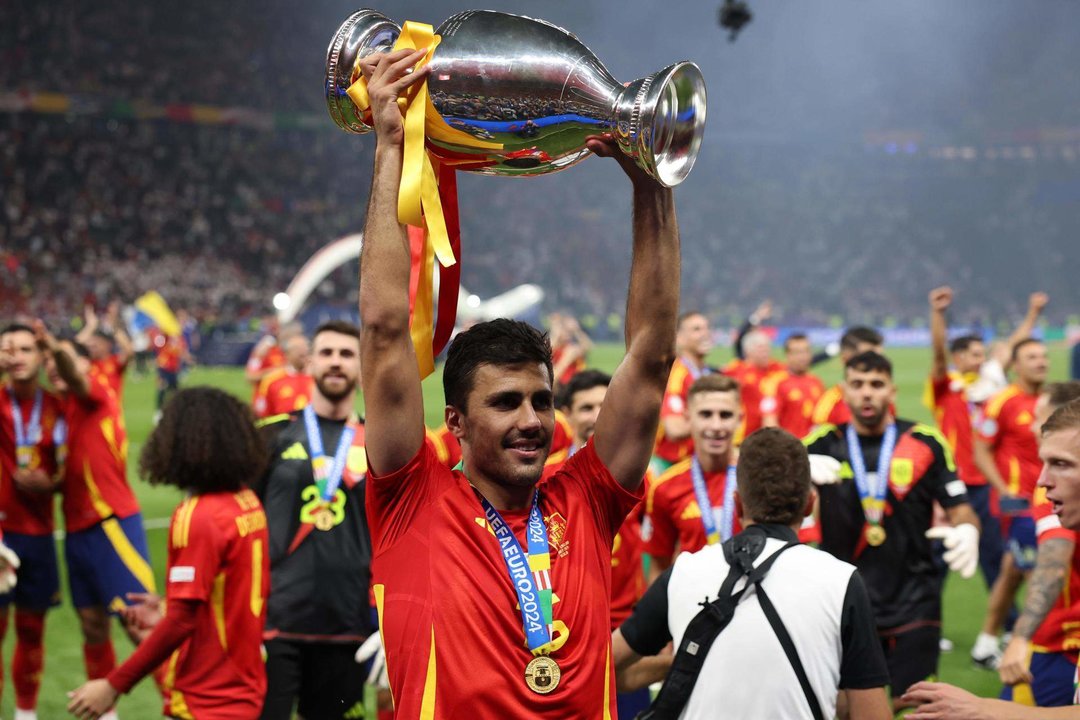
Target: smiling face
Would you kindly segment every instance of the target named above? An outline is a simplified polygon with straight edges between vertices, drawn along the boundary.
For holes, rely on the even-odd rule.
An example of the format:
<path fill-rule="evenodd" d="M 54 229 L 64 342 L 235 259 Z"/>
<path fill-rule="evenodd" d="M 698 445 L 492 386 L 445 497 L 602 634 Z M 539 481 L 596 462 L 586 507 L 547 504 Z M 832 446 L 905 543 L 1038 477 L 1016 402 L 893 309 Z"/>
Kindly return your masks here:
<path fill-rule="evenodd" d="M 310 372 L 314 379 L 317 391 L 328 400 L 336 402 L 354 393 L 360 378 L 359 338 L 332 331 L 323 331 L 314 338 L 310 366 Z"/>
<path fill-rule="evenodd" d="M 537 363 L 523 363 L 512 365 L 481 364 L 476 368 L 464 409 L 448 405 L 446 409 L 446 424 L 453 434 L 459 439 L 470 475 L 481 476 L 498 485 L 520 488 L 530 487 L 539 481 L 549 453 L 554 426 L 554 400 L 549 373 L 544 365 Z"/>
<path fill-rule="evenodd" d="M 698 392 L 690 396 L 686 413 L 695 450 L 699 457 L 709 456 L 716 459 L 721 459 L 730 453 L 733 443 L 733 439 L 742 419 L 740 399 L 738 390 L 718 392 Z"/>
<path fill-rule="evenodd" d="M 575 445 L 581 447 L 592 437 L 607 390 L 607 385 L 598 385 L 591 388 L 575 392 L 570 399 L 569 404 L 564 410 L 573 432 Z"/>
<path fill-rule="evenodd" d="M 44 361 L 44 356 L 41 350 L 37 347 L 33 333 L 25 330 L 14 330 L 0 336 L 0 349 L 4 354 L 10 364 L 8 370 L 10 378 L 16 382 L 27 382 L 37 378 Z"/>
<path fill-rule="evenodd" d="M 684 318 L 678 327 L 676 338 L 676 344 L 679 352 L 693 355 L 702 358 L 708 354 L 712 347 L 712 337 L 708 321 L 705 316 L 698 314 L 693 314 Z"/>
<path fill-rule="evenodd" d="M 1047 490 L 1046 499 L 1051 502 L 1053 512 L 1058 515 L 1062 525 L 1070 530 L 1080 530 L 1080 428 L 1070 427 L 1045 434 L 1042 440 L 1039 451 L 1040 459 L 1045 463 L 1037 485 Z"/>
<path fill-rule="evenodd" d="M 1036 387 L 1045 382 L 1049 367 L 1049 359 L 1045 345 L 1040 342 L 1026 342 L 1016 349 L 1014 365 L 1018 378 L 1027 383 Z"/>

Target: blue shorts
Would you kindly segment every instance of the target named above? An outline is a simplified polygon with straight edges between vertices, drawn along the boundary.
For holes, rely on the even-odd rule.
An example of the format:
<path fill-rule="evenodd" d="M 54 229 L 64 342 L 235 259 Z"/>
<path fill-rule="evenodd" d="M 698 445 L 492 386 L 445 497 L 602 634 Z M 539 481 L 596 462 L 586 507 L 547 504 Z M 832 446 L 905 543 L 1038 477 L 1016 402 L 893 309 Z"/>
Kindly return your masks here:
<path fill-rule="evenodd" d="M 178 385 L 179 373 L 158 368 L 158 376 L 162 387 L 166 389 L 178 389 Z"/>
<path fill-rule="evenodd" d="M 1000 698 L 1026 705 L 1036 705 L 1042 707 L 1051 707 L 1068 706 L 1073 704 L 1074 682 L 1077 666 L 1068 656 L 1062 653 L 1045 653 L 1036 651 L 1031 654 L 1030 670 L 1033 680 L 1030 685 L 1004 686 Z"/>
<path fill-rule="evenodd" d="M 1025 571 L 1033 570 L 1036 564 L 1037 544 L 1034 518 L 1027 516 L 1016 516 L 1009 519 L 1008 528 L 1005 545 L 1007 550 L 1012 556 L 1018 569 Z"/>
<path fill-rule="evenodd" d="M 127 606 L 126 593 L 155 592 L 155 583 L 140 513 L 121 519 L 111 517 L 90 528 L 68 534 L 65 543 L 65 552 L 73 605 L 77 608 L 102 606 L 115 613 Z"/>
<path fill-rule="evenodd" d="M 20 567 L 17 572 L 17 584 L 11 592 L 0 595 L 0 607 L 6 607 L 13 602 L 19 608 L 43 611 L 60 604 L 60 586 L 55 542 L 52 535 L 30 535 L 11 532 L 6 532 L 3 538 L 4 543 L 16 553 L 20 560 Z"/>

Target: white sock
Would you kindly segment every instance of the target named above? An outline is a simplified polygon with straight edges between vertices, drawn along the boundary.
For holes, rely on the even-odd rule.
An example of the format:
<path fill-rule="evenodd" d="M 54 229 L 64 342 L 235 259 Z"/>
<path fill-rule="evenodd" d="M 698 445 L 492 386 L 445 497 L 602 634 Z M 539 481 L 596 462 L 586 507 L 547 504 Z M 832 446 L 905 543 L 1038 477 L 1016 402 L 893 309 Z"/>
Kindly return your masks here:
<path fill-rule="evenodd" d="M 14 714 L 14 720 L 39 720 L 35 709 L 31 710 L 27 710 L 16 708 Z"/>
<path fill-rule="evenodd" d="M 980 632 L 972 649 L 972 655 L 978 657 L 984 657 L 992 654 L 999 649 L 999 641 L 998 637 L 984 632 Z"/>
<path fill-rule="evenodd" d="M 115 710 L 111 710 L 100 716 L 99 720 L 119 720 L 117 714 Z"/>

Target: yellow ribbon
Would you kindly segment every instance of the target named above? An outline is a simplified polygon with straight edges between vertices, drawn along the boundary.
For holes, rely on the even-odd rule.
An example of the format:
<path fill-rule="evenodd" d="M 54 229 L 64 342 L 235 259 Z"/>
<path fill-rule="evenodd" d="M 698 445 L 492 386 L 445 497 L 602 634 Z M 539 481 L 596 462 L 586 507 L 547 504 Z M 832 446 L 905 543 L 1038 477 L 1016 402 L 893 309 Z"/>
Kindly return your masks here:
<path fill-rule="evenodd" d="M 433 159 L 426 150 L 427 138 L 449 143 L 487 149 L 502 149 L 502 144 L 483 141 L 449 126 L 441 117 L 431 101 L 426 80 L 418 86 L 414 86 L 398 102 L 404 112 L 403 126 L 404 132 L 403 165 L 398 197 L 398 219 L 400 223 L 424 229 L 424 246 L 410 326 L 410 331 L 422 379 L 434 371 L 432 339 L 434 328 L 433 283 L 435 257 L 444 268 L 457 262 L 448 236 Z M 394 46 L 394 50 L 427 48 L 427 54 L 415 65 L 414 72 L 429 63 L 441 39 L 429 24 L 406 21 Z M 346 93 L 362 113 L 369 109 L 370 101 L 364 77 L 357 76 Z"/>

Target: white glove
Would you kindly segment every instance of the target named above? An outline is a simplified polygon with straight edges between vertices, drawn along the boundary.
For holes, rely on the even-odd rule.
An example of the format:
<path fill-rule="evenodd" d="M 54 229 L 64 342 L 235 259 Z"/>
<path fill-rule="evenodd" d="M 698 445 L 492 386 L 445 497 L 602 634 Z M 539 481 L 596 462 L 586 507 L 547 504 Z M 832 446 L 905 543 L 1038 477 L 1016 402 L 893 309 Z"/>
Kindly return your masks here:
<path fill-rule="evenodd" d="M 365 683 L 383 689 L 389 688 L 384 649 L 381 640 L 381 633 L 376 631 L 363 642 L 355 654 L 355 661 L 361 664 L 371 659 L 371 666 Z"/>
<path fill-rule="evenodd" d="M 8 593 L 16 586 L 17 580 L 16 570 L 20 567 L 20 560 L 14 551 L 0 541 L 0 594 Z"/>
<path fill-rule="evenodd" d="M 940 526 L 929 529 L 924 535 L 929 539 L 942 539 L 946 551 L 943 558 L 951 570 L 958 572 L 966 579 L 973 577 L 978 566 L 979 550 L 979 531 L 975 526 L 969 523 L 964 523 L 957 526 Z"/>
<path fill-rule="evenodd" d="M 815 454 L 810 454 L 809 458 L 811 479 L 815 485 L 830 485 L 840 482 L 840 475 L 841 463 L 831 456 Z"/>

